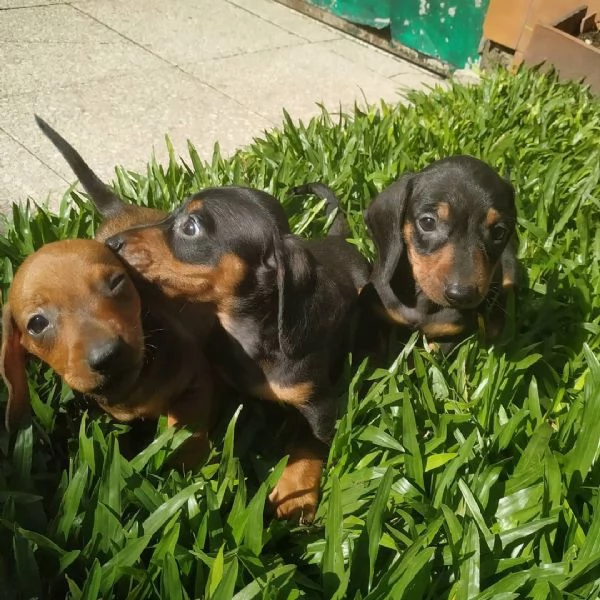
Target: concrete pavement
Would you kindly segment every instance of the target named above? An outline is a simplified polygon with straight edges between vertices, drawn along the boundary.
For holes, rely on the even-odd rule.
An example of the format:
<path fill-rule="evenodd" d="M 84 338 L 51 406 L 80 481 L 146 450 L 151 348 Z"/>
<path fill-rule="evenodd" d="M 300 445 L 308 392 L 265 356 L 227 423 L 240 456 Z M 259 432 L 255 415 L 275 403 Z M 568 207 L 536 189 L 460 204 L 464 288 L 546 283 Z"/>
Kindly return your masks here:
<path fill-rule="evenodd" d="M 336 111 L 340 104 L 349 108 L 357 101 L 399 100 L 402 89 L 434 85 L 440 78 L 410 63 L 369 46 L 271 0 L 80 0 L 68 3 L 50 0 L 0 0 L 0 212 L 28 197 L 54 206 L 74 178 L 66 164 L 37 128 L 32 115 L 36 111 L 74 144 L 102 178 L 111 181 L 116 163 L 132 169 L 142 169 L 154 150 L 159 159 L 166 157 L 164 135 L 169 134 L 177 152 L 186 156 L 186 140 L 191 139 L 202 157 L 209 158 L 217 139 L 226 155 L 280 123 L 284 106 L 294 119 L 307 119 L 318 112 L 317 101 Z"/>

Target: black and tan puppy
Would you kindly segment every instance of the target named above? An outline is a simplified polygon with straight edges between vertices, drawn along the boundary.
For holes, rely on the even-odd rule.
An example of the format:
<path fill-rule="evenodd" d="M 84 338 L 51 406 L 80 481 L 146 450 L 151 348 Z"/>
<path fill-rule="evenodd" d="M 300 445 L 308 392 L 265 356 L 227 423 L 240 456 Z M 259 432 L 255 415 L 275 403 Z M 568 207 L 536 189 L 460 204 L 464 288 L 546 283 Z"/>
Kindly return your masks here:
<path fill-rule="evenodd" d="M 200 303 L 212 305 L 222 327 L 216 329 L 210 341 L 211 354 L 223 375 L 238 389 L 256 397 L 295 406 L 310 426 L 308 435 L 300 434 L 288 449 L 290 457 L 286 470 L 270 497 L 277 517 L 308 521 L 313 519 L 317 504 L 322 462 L 333 433 L 337 409 L 331 390 L 332 378 L 341 365 L 349 343 L 351 319 L 359 291 L 368 280 L 368 265 L 359 252 L 340 235 L 331 235 L 323 239 L 306 240 L 286 232 L 286 223 L 281 223 L 281 208 L 276 199 L 255 190 L 237 187 L 205 189 L 190 198 L 164 221 L 151 226 L 134 228 L 108 239 L 107 244 L 150 281 L 159 286 L 168 297 L 195 304 Z"/>
<path fill-rule="evenodd" d="M 515 283 L 516 212 L 513 186 L 484 162 L 470 156 L 453 156 L 435 162 L 420 172 L 406 174 L 378 195 L 366 212 L 365 219 L 378 253 L 367 292 L 372 294 L 376 309 L 390 321 L 412 330 L 421 330 L 430 341 L 436 341 L 448 350 L 459 340 L 475 331 L 482 315 L 489 335 L 495 335 L 503 326 L 504 296 Z"/>

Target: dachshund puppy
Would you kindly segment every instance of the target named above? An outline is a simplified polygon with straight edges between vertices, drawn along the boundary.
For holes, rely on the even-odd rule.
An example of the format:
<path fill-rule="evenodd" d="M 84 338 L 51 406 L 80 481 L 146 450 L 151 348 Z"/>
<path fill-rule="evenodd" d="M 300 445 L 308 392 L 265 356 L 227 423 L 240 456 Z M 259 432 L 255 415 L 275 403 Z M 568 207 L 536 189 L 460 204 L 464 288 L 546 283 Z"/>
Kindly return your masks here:
<path fill-rule="evenodd" d="M 289 463 L 270 498 L 277 517 L 307 522 L 313 520 L 317 504 L 322 462 L 333 433 L 337 410 L 331 391 L 332 379 L 340 369 L 349 346 L 351 317 L 357 304 L 358 292 L 368 280 L 368 264 L 356 249 L 335 232 L 324 239 L 306 240 L 288 233 L 279 221 L 281 207 L 276 199 L 262 192 L 241 187 L 208 188 L 191 197 L 165 220 L 155 225 L 134 228 L 109 238 L 106 243 L 151 282 L 159 286 L 168 297 L 195 304 L 210 303 L 220 323 L 210 340 L 211 354 L 223 376 L 241 391 L 262 399 L 283 403 L 297 408 L 309 426 L 307 435 L 301 434 L 291 443 Z"/>
<path fill-rule="evenodd" d="M 138 293 L 143 317 L 144 334 L 143 343 L 145 357 L 159 357 L 153 364 L 165 366 L 165 370 L 154 369 L 151 377 L 139 381 L 140 389 L 146 390 L 148 407 L 131 410 L 125 408 L 119 416 L 109 410 L 113 416 L 122 420 L 130 420 L 139 416 L 158 415 L 152 406 L 165 406 L 177 401 L 179 382 L 177 373 L 196 372 L 201 383 L 189 381 L 191 388 L 185 393 L 195 398 L 194 402 L 178 404 L 177 413 L 169 414 L 169 423 L 191 424 L 204 414 L 212 416 L 213 392 L 212 377 L 201 347 L 215 323 L 215 317 L 202 307 L 185 307 L 164 297 L 157 288 L 130 271 L 126 278 L 132 279 Z M 72 146 L 40 117 L 36 116 L 38 125 L 67 161 L 90 196 L 95 208 L 103 219 L 95 237 L 101 241 L 111 235 L 131 226 L 157 222 L 165 218 L 168 213 L 158 210 L 125 203 L 105 184 L 101 181 Z M 178 452 L 182 462 L 191 467 L 205 455 L 206 432 L 198 431 L 195 435 L 201 442 L 197 443 L 191 440 Z M 14 426 L 27 402 L 15 402 L 7 413 L 7 422 Z M 64 260 L 66 277 L 65 281 L 69 281 L 68 260 Z M 203 428 L 208 426 L 207 419 L 202 418 Z M 74 386 L 74 389 L 86 393 L 85 389 Z M 100 398 L 99 404 L 111 405 Z M 61 370 L 57 369 L 60 375 L 67 376 Z M 55 299 L 60 305 L 60 294 Z M 190 323 L 194 323 L 194 328 L 190 330 Z M 171 360 L 177 368 L 173 370 Z M 5 336 L 8 329 L 4 327 Z"/>
<path fill-rule="evenodd" d="M 111 188 L 99 179 L 71 144 L 70 144 L 44 120 L 36 115 L 36 122 L 42 131 L 59 151 L 71 168 L 88 194 L 96 210 L 102 219 L 94 238 L 102 242 L 112 235 L 134 226 L 159 222 L 167 217 L 167 213 L 161 210 L 127 203 L 117 196 Z M 198 344 L 202 344 L 217 321 L 213 314 L 204 306 L 199 305 L 195 306 L 170 301 L 154 286 L 149 285 L 131 272 L 137 287 L 143 287 L 143 300 L 145 305 L 160 305 L 160 310 L 166 310 L 179 315 L 180 320 L 185 323 L 187 328 L 192 327 Z"/>
<path fill-rule="evenodd" d="M 141 298 L 122 261 L 99 241 L 73 239 L 47 244 L 28 257 L 17 270 L 9 292 L 9 299 L 3 310 L 2 345 L 0 355 L 1 372 L 9 391 L 6 419 L 7 429 L 11 430 L 22 420 L 29 408 L 29 394 L 25 370 L 27 355 L 32 355 L 42 360 L 57 372 L 72 389 L 96 401 L 101 408 L 118 420 L 127 421 L 137 418 L 155 418 L 166 413 L 170 425 L 199 423 L 202 429 L 186 442 L 178 459 L 189 467 L 203 457 L 207 450 L 205 430 L 209 423 L 212 399 L 212 385 L 207 365 L 194 340 L 178 321 L 166 312 L 143 312 Z"/>
<path fill-rule="evenodd" d="M 435 341 L 445 350 L 451 349 L 459 340 L 476 331 L 482 316 L 489 336 L 497 334 L 503 326 L 505 296 L 515 283 L 516 272 L 516 212 L 513 186 L 484 162 L 469 156 L 452 156 L 433 163 L 419 173 L 407 173 L 377 196 L 366 212 L 365 219 L 378 253 L 369 285 L 365 292 L 372 295 L 376 310 L 388 320 L 406 328 L 423 332 L 430 342 Z"/>

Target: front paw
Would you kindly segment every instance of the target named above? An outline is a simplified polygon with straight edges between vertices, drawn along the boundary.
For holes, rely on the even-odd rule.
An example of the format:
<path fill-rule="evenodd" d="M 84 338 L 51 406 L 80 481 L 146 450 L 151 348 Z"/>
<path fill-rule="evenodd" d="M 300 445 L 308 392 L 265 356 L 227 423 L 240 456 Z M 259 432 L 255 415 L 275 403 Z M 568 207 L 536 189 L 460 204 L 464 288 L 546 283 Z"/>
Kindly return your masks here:
<path fill-rule="evenodd" d="M 287 520 L 295 523 L 304 524 L 309 524 L 314 521 L 319 499 L 319 492 L 318 485 L 312 489 L 296 489 L 287 482 L 279 482 L 269 496 L 269 501 L 272 512 L 277 520 Z"/>
<path fill-rule="evenodd" d="M 291 521 L 302 524 L 308 524 L 314 520 L 319 500 L 319 493 L 322 465 L 322 460 L 316 456 L 308 454 L 290 461 L 284 470 L 281 477 L 269 496 L 269 501 L 272 512 L 277 519 Z"/>

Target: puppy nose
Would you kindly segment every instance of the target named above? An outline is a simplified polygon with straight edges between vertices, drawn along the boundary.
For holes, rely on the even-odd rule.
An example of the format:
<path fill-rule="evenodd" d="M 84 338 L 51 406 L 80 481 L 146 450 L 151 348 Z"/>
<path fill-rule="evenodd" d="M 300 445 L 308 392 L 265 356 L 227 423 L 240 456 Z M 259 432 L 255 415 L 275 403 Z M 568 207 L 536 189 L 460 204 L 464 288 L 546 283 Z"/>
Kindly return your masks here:
<path fill-rule="evenodd" d="M 477 302 L 478 298 L 477 286 L 471 285 L 450 284 L 446 286 L 444 293 L 445 297 L 449 302 L 450 304 L 458 306 L 471 306 Z"/>
<path fill-rule="evenodd" d="M 98 344 L 89 351 L 87 361 L 90 367 L 96 371 L 105 374 L 109 374 L 122 367 L 124 350 L 125 345 L 122 338 L 118 337 Z"/>
<path fill-rule="evenodd" d="M 111 249 L 116 252 L 118 252 L 121 250 L 125 243 L 124 237 L 120 233 L 112 236 L 105 240 L 105 244 Z"/>

